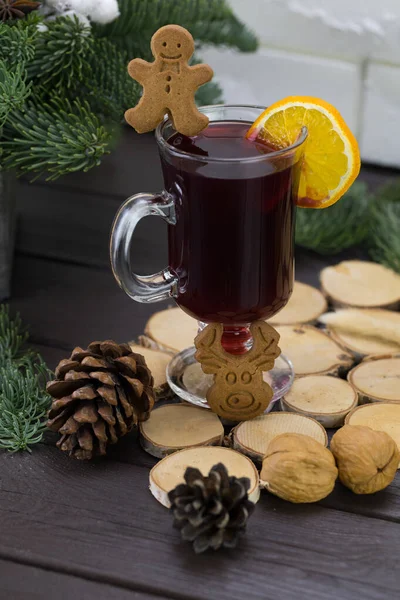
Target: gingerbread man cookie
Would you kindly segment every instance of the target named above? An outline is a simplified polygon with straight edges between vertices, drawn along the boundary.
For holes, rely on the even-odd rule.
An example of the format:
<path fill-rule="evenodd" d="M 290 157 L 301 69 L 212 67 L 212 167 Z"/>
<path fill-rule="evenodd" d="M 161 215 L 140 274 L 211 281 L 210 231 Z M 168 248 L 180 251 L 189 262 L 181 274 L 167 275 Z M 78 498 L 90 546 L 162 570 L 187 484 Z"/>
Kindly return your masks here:
<path fill-rule="evenodd" d="M 198 87 L 212 79 L 213 71 L 206 63 L 189 67 L 188 62 L 194 51 L 194 40 L 190 33 L 185 29 L 177 25 L 167 25 L 159 29 L 153 36 L 151 40 L 151 49 L 155 60 L 151 63 L 139 58 L 132 60 L 128 66 L 129 75 L 143 86 L 143 94 L 137 106 L 126 111 L 125 116 L 128 123 L 139 133 L 151 131 L 162 121 L 166 112 L 170 115 L 175 129 L 183 135 L 192 136 L 196 135 L 208 125 L 209 119 L 197 110 L 194 99 L 194 95 Z"/>
<path fill-rule="evenodd" d="M 279 335 L 270 325 L 263 321 L 256 321 L 251 324 L 250 329 L 253 339 L 253 347 L 243 355 L 233 355 L 225 351 L 221 345 L 223 330 L 223 324 L 210 324 L 195 337 L 195 345 L 197 349 L 196 358 L 201 364 L 203 371 L 207 374 L 215 374 L 214 383 L 207 392 L 207 401 L 213 412 L 226 419 L 234 421 L 241 421 L 251 419 L 263 413 L 271 402 L 273 395 L 272 388 L 263 380 L 263 371 L 267 371 L 273 368 L 275 359 L 279 356 L 280 352 L 278 345 Z"/>

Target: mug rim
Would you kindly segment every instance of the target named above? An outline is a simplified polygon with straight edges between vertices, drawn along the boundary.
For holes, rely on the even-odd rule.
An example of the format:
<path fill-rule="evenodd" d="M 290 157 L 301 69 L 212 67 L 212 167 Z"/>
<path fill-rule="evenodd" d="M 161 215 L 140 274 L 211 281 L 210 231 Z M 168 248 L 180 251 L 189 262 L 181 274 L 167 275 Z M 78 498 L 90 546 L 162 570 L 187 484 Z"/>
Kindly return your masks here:
<path fill-rule="evenodd" d="M 292 144 L 282 149 L 252 157 L 236 157 L 232 158 L 216 157 L 206 157 L 178 149 L 170 144 L 163 136 L 163 130 L 169 124 L 173 126 L 172 121 L 169 115 L 165 115 L 163 120 L 157 127 L 155 133 L 156 140 L 160 148 L 175 156 L 199 162 L 210 163 L 254 163 L 269 160 L 281 157 L 297 149 L 306 141 L 308 134 L 308 130 L 306 126 L 302 126 L 298 139 Z M 259 105 L 243 104 L 217 104 L 213 105 L 206 105 L 198 108 L 199 111 L 205 113 L 208 111 L 224 108 L 253 109 L 263 111 L 267 108 Z"/>

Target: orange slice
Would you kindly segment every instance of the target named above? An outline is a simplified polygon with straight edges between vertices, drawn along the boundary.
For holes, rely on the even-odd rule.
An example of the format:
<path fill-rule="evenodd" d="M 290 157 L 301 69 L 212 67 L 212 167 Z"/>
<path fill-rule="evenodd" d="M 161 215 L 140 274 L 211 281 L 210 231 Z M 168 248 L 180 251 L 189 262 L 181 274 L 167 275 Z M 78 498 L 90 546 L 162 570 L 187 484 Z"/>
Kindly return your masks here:
<path fill-rule="evenodd" d="M 290 96 L 268 107 L 252 125 L 245 137 L 278 150 L 294 144 L 299 137 L 302 127 L 307 126 L 308 136 L 305 142 L 297 205 L 309 208 L 325 208 L 337 202 L 355 180 L 360 170 L 360 156 L 357 141 L 339 113 L 332 105 L 318 98 L 303 96 Z"/>

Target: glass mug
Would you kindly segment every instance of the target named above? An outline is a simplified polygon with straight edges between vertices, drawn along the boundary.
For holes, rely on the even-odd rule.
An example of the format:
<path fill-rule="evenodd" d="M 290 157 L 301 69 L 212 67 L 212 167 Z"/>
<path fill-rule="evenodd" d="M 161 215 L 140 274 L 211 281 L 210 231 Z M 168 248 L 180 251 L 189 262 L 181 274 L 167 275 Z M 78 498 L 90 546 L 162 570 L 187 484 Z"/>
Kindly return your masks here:
<path fill-rule="evenodd" d="M 159 194 L 139 193 L 126 200 L 116 216 L 112 229 L 110 250 L 113 273 L 120 286 L 130 297 L 139 302 L 155 302 L 172 297 L 183 310 L 203 323 L 218 322 L 224 324 L 223 346 L 227 351 L 237 354 L 245 352 L 251 344 L 249 326 L 253 320 L 270 318 L 285 306 L 292 292 L 294 277 L 294 232 L 296 199 L 303 147 L 308 133 L 304 127 L 296 143 L 282 150 L 262 153 L 249 157 L 240 156 L 240 147 L 229 156 L 215 157 L 183 150 L 167 141 L 176 133 L 170 120 L 166 119 L 157 127 L 156 134 L 166 189 Z M 139 219 L 150 215 L 162 217 L 168 224 L 169 267 L 156 274 L 142 277 L 132 271 L 130 263 L 130 244 Z M 239 123 L 251 125 L 264 109 L 263 107 L 219 105 L 200 109 L 210 118 L 210 124 L 229 123 L 233 129 Z"/>

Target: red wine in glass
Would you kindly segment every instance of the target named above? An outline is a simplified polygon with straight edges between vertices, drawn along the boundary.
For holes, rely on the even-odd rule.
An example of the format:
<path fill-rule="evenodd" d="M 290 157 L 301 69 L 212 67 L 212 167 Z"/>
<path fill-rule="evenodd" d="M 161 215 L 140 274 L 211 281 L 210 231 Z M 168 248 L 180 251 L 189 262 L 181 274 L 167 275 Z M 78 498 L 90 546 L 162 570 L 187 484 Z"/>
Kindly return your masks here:
<path fill-rule="evenodd" d="M 251 123 L 244 122 L 214 121 L 198 136 L 190 139 L 176 132 L 166 141 L 180 153 L 190 153 L 194 160 L 170 159 L 161 153 L 166 190 L 174 195 L 176 207 L 176 225 L 169 225 L 169 267 L 179 280 L 176 301 L 187 313 L 205 323 L 216 322 L 223 323 L 227 333 L 233 333 L 230 351 L 240 350 L 248 337 L 247 329 L 242 327 L 258 319 L 268 319 L 285 306 L 292 292 L 294 273 L 294 234 L 296 195 L 300 164 L 290 159 L 268 160 L 269 148 L 246 139 L 245 135 Z"/>

